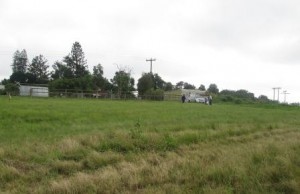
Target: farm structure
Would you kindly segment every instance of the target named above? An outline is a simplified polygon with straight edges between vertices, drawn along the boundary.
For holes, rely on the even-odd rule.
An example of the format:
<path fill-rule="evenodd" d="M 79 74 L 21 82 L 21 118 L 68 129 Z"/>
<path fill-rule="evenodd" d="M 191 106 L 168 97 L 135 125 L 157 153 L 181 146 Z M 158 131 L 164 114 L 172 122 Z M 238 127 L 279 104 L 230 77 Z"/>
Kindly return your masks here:
<path fill-rule="evenodd" d="M 34 86 L 26 85 L 26 86 L 24 85 L 20 85 L 19 89 L 20 91 L 20 96 L 26 96 L 43 97 L 49 97 L 49 92 L 48 87 Z"/>

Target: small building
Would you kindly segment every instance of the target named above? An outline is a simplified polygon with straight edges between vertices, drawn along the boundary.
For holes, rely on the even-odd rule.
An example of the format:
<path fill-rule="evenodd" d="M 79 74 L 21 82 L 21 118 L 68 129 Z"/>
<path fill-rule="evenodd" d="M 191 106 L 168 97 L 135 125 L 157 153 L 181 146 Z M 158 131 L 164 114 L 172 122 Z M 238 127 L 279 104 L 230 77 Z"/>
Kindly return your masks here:
<path fill-rule="evenodd" d="M 20 93 L 20 96 L 26 96 L 43 97 L 49 97 L 49 92 L 48 87 L 35 86 L 25 85 L 20 85 L 19 89 Z"/>
<path fill-rule="evenodd" d="M 4 85 L 0 85 L 0 90 L 4 90 L 5 88 L 5 86 Z"/>

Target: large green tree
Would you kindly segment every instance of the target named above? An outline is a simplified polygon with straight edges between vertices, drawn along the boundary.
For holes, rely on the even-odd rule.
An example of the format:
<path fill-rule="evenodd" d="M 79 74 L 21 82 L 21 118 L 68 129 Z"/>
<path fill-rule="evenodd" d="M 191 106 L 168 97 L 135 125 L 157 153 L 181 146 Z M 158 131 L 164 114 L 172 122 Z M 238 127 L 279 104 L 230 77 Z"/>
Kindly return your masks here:
<path fill-rule="evenodd" d="M 11 83 L 17 83 L 15 82 L 24 83 L 28 83 L 28 74 L 23 72 L 17 71 L 18 72 L 13 72 L 10 77 L 9 79 Z"/>
<path fill-rule="evenodd" d="M 71 69 L 66 66 L 63 62 L 56 61 L 53 66 L 52 65 L 53 70 L 51 74 L 52 79 L 58 79 L 69 78 L 73 78 L 73 75 Z"/>
<path fill-rule="evenodd" d="M 32 61 L 29 65 L 28 69 L 28 73 L 33 74 L 31 75 L 35 76 L 37 84 L 38 83 L 47 83 L 49 79 L 49 74 L 48 70 L 49 66 L 47 65 L 47 61 L 43 55 L 40 55 L 33 58 Z"/>
<path fill-rule="evenodd" d="M 218 94 L 219 92 L 219 90 L 216 84 L 210 84 L 207 90 L 208 92 L 214 94 Z"/>
<path fill-rule="evenodd" d="M 14 54 L 13 58 L 12 69 L 13 73 L 18 72 L 26 73 L 28 60 L 27 53 L 25 49 L 24 49 L 20 52 L 18 49 Z"/>
<path fill-rule="evenodd" d="M 183 88 L 186 89 L 194 89 L 197 88 L 193 85 L 189 83 L 185 82 Z"/>
<path fill-rule="evenodd" d="M 175 88 L 178 89 L 193 89 L 197 88 L 193 85 L 187 82 L 181 81 L 177 83 L 176 84 Z"/>
<path fill-rule="evenodd" d="M 84 53 L 81 46 L 79 42 L 75 42 L 72 47 L 71 52 L 68 56 L 65 57 L 63 61 L 70 70 L 72 72 L 72 76 L 76 78 L 81 77 L 82 77 L 89 74 L 88 68 L 87 65 L 87 61 L 86 61 Z"/>
<path fill-rule="evenodd" d="M 115 72 L 115 75 L 111 81 L 114 87 L 117 91 L 119 97 L 123 96 L 122 95 L 122 94 L 126 94 L 134 90 L 134 80 L 131 76 L 131 75 L 130 71 L 126 71 L 125 69 L 119 69 L 119 71 Z"/>
<path fill-rule="evenodd" d="M 153 89 L 154 89 L 155 85 L 154 77 L 152 73 L 143 73 L 141 79 L 140 77 L 137 84 L 137 88 L 139 95 L 144 95 L 148 90 Z"/>
<path fill-rule="evenodd" d="M 265 103 L 270 102 L 270 101 L 267 96 L 263 95 L 261 95 L 258 97 L 258 101 L 261 102 Z"/>
<path fill-rule="evenodd" d="M 157 74 L 155 74 L 153 75 L 154 79 L 154 85 L 155 83 L 154 87 L 155 91 L 157 89 L 162 89 L 163 90 L 165 86 L 165 81 Z"/>
<path fill-rule="evenodd" d="M 54 71 L 53 71 L 51 75 L 52 79 L 51 86 L 52 89 L 60 89 L 67 88 L 65 89 L 87 90 L 91 90 L 92 88 L 92 81 L 93 83 L 92 77 L 89 72 L 87 68 L 85 57 L 80 44 L 79 42 L 75 42 L 72 47 L 71 53 L 68 56 L 64 57 L 63 61 L 61 62 L 57 62 L 52 66 Z"/>
<path fill-rule="evenodd" d="M 242 98 L 254 100 L 255 98 L 254 93 L 251 93 L 246 90 L 242 89 L 236 91 L 236 96 L 240 98 Z"/>
<path fill-rule="evenodd" d="M 103 69 L 102 65 L 99 63 L 98 65 L 93 67 L 93 75 L 92 73 L 93 79 L 93 89 L 96 90 L 106 91 L 111 89 L 112 88 L 110 83 L 109 82 L 103 75 L 104 72 Z"/>
<path fill-rule="evenodd" d="M 183 89 L 184 85 L 185 82 L 181 81 L 180 80 L 177 84 L 176 82 L 175 88 L 178 89 Z"/>
<path fill-rule="evenodd" d="M 170 91 L 174 89 L 172 88 L 174 88 L 172 83 L 170 82 L 166 82 L 164 88 L 165 91 Z"/>
<path fill-rule="evenodd" d="M 201 84 L 198 89 L 201 91 L 205 91 L 206 89 L 204 85 L 202 84 Z"/>
<path fill-rule="evenodd" d="M 167 83 L 157 74 L 152 74 L 151 72 L 149 73 L 143 73 L 137 84 L 138 90 L 139 95 L 143 97 L 141 98 L 156 100 L 162 100 L 163 98 L 164 91 L 168 91 L 173 89 L 173 87 L 172 83 L 168 82 Z"/>

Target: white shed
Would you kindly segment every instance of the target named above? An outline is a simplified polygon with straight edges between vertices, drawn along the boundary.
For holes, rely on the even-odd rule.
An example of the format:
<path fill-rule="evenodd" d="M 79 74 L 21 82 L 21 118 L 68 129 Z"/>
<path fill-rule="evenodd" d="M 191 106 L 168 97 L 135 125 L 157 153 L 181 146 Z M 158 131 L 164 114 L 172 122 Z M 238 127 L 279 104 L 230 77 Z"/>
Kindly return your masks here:
<path fill-rule="evenodd" d="M 48 87 L 33 86 L 25 85 L 27 86 L 23 85 L 20 85 L 20 96 L 27 96 L 44 97 L 49 97 L 49 92 Z"/>

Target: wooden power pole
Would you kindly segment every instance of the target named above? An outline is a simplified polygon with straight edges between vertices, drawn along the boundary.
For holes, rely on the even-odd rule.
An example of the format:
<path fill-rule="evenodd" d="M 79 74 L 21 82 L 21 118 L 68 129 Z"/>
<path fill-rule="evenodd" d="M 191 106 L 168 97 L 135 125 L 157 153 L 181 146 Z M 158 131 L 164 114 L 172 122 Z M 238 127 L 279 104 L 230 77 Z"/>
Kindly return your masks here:
<path fill-rule="evenodd" d="M 155 59 L 149 58 L 151 59 L 146 59 L 147 62 L 150 62 L 150 73 L 152 73 L 152 62 L 157 60 Z"/>
<path fill-rule="evenodd" d="M 291 93 L 287 93 L 286 89 L 284 92 L 283 90 L 284 98 L 284 103 L 286 103 L 286 95 L 290 94 Z"/>
<path fill-rule="evenodd" d="M 279 92 L 281 88 L 282 87 L 276 87 L 272 88 L 273 90 L 273 101 L 275 101 L 275 91 L 276 89 L 278 93 L 277 98 L 278 103 L 279 101 Z"/>

